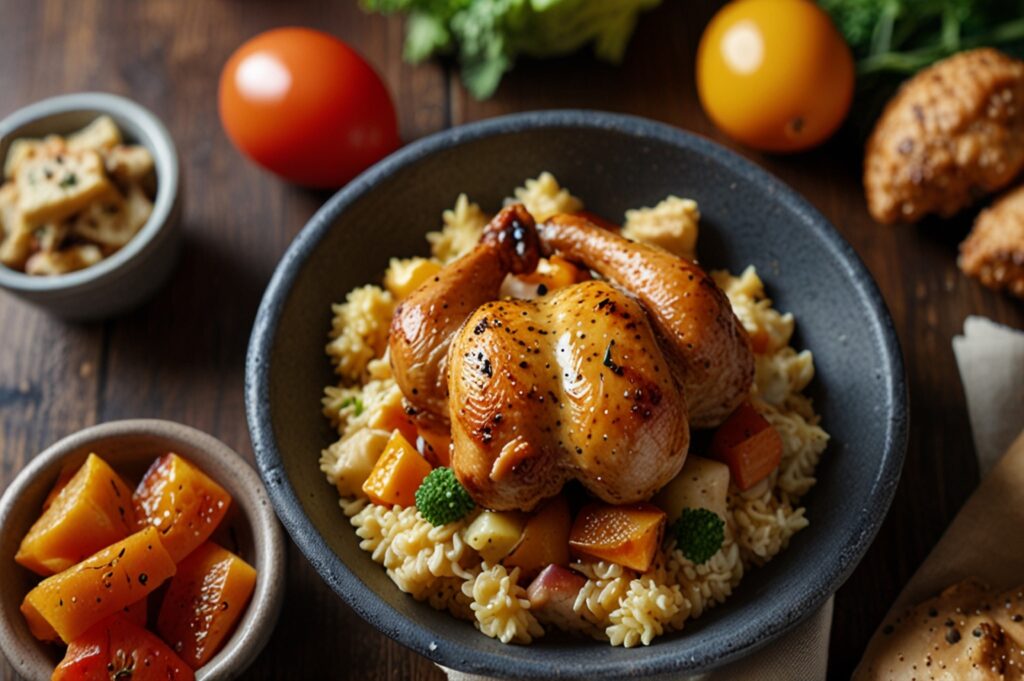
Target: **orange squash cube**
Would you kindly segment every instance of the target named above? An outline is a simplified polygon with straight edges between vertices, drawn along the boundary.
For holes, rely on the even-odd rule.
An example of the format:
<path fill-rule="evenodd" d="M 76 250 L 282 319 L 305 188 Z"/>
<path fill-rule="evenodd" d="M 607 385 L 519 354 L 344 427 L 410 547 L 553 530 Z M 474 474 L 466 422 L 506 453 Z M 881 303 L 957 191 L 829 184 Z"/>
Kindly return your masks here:
<path fill-rule="evenodd" d="M 175 563 L 160 541 L 159 531 L 152 527 L 148 527 L 104 549 L 76 565 L 41 582 L 26 595 L 21 608 L 31 624 L 36 613 L 52 627 L 63 641 L 70 642 L 101 620 L 118 613 L 129 605 L 143 599 L 176 572 Z"/>
<path fill-rule="evenodd" d="M 432 469 L 430 465 L 397 429 L 392 435 L 370 474 L 362 486 L 363 491 L 373 503 L 381 505 L 399 505 L 407 508 L 415 504 L 415 492 Z"/>
<path fill-rule="evenodd" d="M 170 453 L 156 459 L 136 489 L 134 496 L 140 522 L 148 523 L 159 531 L 162 542 L 176 563 L 180 561 L 209 538 L 225 515 L 231 502 L 231 497 L 227 491 L 198 468 L 177 454 Z"/>
<path fill-rule="evenodd" d="M 42 641 L 47 642 L 60 642 L 60 637 L 56 631 L 35 607 L 27 599 L 21 603 L 20 609 L 27 622 L 29 629 L 33 636 Z"/>
<path fill-rule="evenodd" d="M 527 520 L 524 526 L 521 540 L 502 562 L 508 568 L 519 567 L 522 581 L 530 581 L 550 564 L 568 565 L 570 559 L 569 550 L 569 538 L 572 520 L 569 504 L 565 497 L 558 495 L 545 503 L 536 513 Z"/>
<path fill-rule="evenodd" d="M 129 488 L 105 461 L 95 454 L 90 454 L 82 466 L 71 476 L 23 539 L 14 559 L 23 566 L 42 576 L 49 576 L 72 566 L 103 548 L 126 537 L 135 530 L 135 516 Z"/>
<path fill-rule="evenodd" d="M 732 479 L 740 490 L 749 489 L 770 475 L 781 463 L 783 444 L 780 435 L 768 422 L 749 402 L 745 402 L 733 412 L 725 422 L 717 429 L 712 437 L 710 449 L 713 457 L 728 465 Z"/>
<path fill-rule="evenodd" d="M 194 672 L 164 642 L 124 615 L 117 615 L 99 622 L 70 643 L 64 658 L 53 672 L 52 681 L 90 681 L 94 679 L 124 679 L 134 681 L 194 681 Z"/>
<path fill-rule="evenodd" d="M 593 502 L 581 510 L 574 523 L 569 538 L 569 547 L 577 557 L 609 561 L 643 573 L 650 567 L 661 540 L 666 518 L 665 512 L 652 504 L 642 503 L 624 506 L 617 506 Z"/>
<path fill-rule="evenodd" d="M 243 614 L 255 587 L 257 571 L 241 558 L 212 542 L 207 542 L 195 550 L 179 564 L 177 574 L 172 578 L 159 613 L 157 629 L 160 635 L 185 662 L 195 670 L 209 661 L 228 637 Z"/>
<path fill-rule="evenodd" d="M 412 417 L 406 410 L 404 405 L 388 403 L 375 412 L 368 423 L 369 428 L 391 432 L 398 430 L 409 443 L 416 442 L 418 434 L 416 425 Z"/>

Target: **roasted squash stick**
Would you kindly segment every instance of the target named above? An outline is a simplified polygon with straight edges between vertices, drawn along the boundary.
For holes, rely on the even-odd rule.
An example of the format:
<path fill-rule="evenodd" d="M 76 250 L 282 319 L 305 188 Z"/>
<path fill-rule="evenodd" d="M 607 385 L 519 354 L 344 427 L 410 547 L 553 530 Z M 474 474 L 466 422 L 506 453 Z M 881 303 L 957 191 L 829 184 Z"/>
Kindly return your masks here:
<path fill-rule="evenodd" d="M 175 563 L 161 542 L 159 533 L 154 527 L 148 527 L 112 545 L 62 572 L 45 579 L 25 596 L 21 609 L 31 625 L 36 622 L 33 633 L 40 631 L 39 618 L 44 619 L 64 642 L 70 642 L 101 620 L 117 613 L 128 606 L 143 599 L 176 572 Z"/>
<path fill-rule="evenodd" d="M 15 558 L 18 563 L 39 575 L 48 576 L 65 570 L 105 547 L 125 538 L 135 530 L 135 515 L 131 501 L 131 492 L 114 470 L 99 456 L 91 453 L 84 463 L 52 498 L 42 515 L 33 525 L 22 541 Z"/>
<path fill-rule="evenodd" d="M 177 574 L 172 578 L 158 617 L 157 632 L 194 670 L 207 663 L 229 636 L 243 613 L 255 587 L 257 571 L 240 557 L 212 542 L 206 542 L 192 553 L 179 564 Z"/>
<path fill-rule="evenodd" d="M 133 498 L 136 505 L 140 522 L 145 522 L 157 529 L 163 544 L 175 562 L 179 562 L 208 539 L 225 515 L 231 502 L 231 497 L 225 489 L 188 461 L 177 454 L 169 453 L 157 459 L 137 487 Z"/>
<path fill-rule="evenodd" d="M 104 679 L 132 681 L 191 681 L 195 678 L 192 669 L 183 661 L 162 641 L 124 615 L 115 615 L 96 624 L 71 642 L 64 658 L 54 671 L 51 681 L 89 681 L 95 679 Z"/>

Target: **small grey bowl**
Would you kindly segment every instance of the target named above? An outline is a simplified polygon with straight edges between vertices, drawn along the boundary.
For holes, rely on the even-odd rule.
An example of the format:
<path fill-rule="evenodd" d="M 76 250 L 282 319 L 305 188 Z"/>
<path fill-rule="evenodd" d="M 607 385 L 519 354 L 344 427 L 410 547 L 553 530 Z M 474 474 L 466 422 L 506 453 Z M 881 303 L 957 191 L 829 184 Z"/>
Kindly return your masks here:
<path fill-rule="evenodd" d="M 0 122 L 0 159 L 4 159 L 12 142 L 21 137 L 41 137 L 51 134 L 68 134 L 85 126 L 100 115 L 109 115 L 121 130 L 126 140 L 147 147 L 154 157 L 157 187 L 152 215 L 136 236 L 113 255 L 86 269 L 59 276 L 31 276 L 0 265 L 0 286 L 29 302 L 66 319 L 87 320 L 107 318 L 136 307 L 158 290 L 173 270 L 179 244 L 177 224 L 180 212 L 180 176 L 178 156 L 172 139 L 166 128 L 154 114 L 134 102 L 118 96 L 102 93 L 78 93 L 45 99 L 16 111 Z"/>
<path fill-rule="evenodd" d="M 0 640 L 0 648 L 17 673 L 30 681 L 48 681 L 61 656 L 60 647 L 35 640 L 19 610 L 24 595 L 41 579 L 13 561 L 21 539 L 39 515 L 43 501 L 64 466 L 82 463 L 91 451 L 101 456 L 131 484 L 138 481 L 155 458 L 168 452 L 176 452 L 194 463 L 231 493 L 233 504 L 213 538 L 239 555 L 256 568 L 258 576 L 254 593 L 237 628 L 218 653 L 195 673 L 198 681 L 211 681 L 237 678 L 254 661 L 274 630 L 284 597 L 285 549 L 283 535 L 262 482 L 251 466 L 236 452 L 211 436 L 181 424 L 159 420 L 124 420 L 90 427 L 64 438 L 37 456 L 22 470 L 0 498 Z"/>

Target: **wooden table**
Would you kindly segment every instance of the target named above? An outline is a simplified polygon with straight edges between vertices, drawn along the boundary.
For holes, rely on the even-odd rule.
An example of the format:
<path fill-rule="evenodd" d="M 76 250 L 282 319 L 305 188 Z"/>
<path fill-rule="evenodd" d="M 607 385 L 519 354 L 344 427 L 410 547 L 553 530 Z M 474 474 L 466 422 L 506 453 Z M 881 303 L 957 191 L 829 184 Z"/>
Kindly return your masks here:
<path fill-rule="evenodd" d="M 561 107 L 612 109 L 661 120 L 713 138 L 764 165 L 809 198 L 853 244 L 878 281 L 894 319 L 906 358 L 913 406 L 911 438 L 904 475 L 888 519 L 863 563 L 838 594 L 831 649 L 831 678 L 847 679 L 882 614 L 978 481 L 963 396 L 950 343 L 968 313 L 1024 328 L 1024 306 L 964 278 L 955 267 L 955 249 L 970 219 L 906 228 L 878 227 L 866 214 L 859 182 L 859 147 L 851 134 L 809 154 L 769 158 L 736 147 L 715 130 L 699 108 L 693 84 L 694 54 L 701 30 L 717 3 L 712 0 L 670 0 L 643 19 L 622 68 L 594 63 L 587 54 L 554 61 L 521 63 L 492 100 L 478 103 L 466 95 L 449 63 L 409 67 L 401 61 L 402 22 L 361 13 L 353 0 L 145 0 L 1 0 L 0 7 L 0 116 L 43 97 L 74 91 L 103 90 L 130 96 L 162 117 L 177 141 L 185 174 L 184 254 L 171 282 L 146 308 L 106 323 L 71 326 L 0 293 L 0 485 L 5 486 L 25 462 L 55 440 L 93 423 L 131 417 L 161 417 L 194 425 L 251 457 L 243 407 L 243 363 L 250 327 L 265 284 L 283 250 L 326 196 L 292 187 L 245 161 L 229 144 L 217 119 L 217 79 L 222 64 L 243 39 L 280 25 L 306 25 L 335 33 L 363 53 L 385 78 L 397 103 L 403 138 L 408 141 L 450 126 L 514 111 Z M 290 548 L 287 602 L 275 636 L 249 674 L 253 678 L 441 679 L 433 664 L 375 632 L 328 590 L 295 548 Z"/>

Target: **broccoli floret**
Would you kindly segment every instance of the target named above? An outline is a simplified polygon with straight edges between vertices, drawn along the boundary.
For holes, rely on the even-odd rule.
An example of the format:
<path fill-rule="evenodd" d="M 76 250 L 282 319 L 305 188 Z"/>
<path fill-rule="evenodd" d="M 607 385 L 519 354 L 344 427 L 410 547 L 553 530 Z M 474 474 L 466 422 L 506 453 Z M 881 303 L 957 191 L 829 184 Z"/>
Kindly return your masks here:
<path fill-rule="evenodd" d="M 705 508 L 685 508 L 680 517 L 670 528 L 671 536 L 676 539 L 677 545 L 685 557 L 695 564 L 701 564 L 707 561 L 720 550 L 724 541 L 724 521 L 715 513 Z"/>
<path fill-rule="evenodd" d="M 476 505 L 467 491 L 460 483 L 451 468 L 440 467 L 433 470 L 423 481 L 415 493 L 415 504 L 421 515 L 433 525 L 440 526 L 456 521 L 466 516 Z"/>

